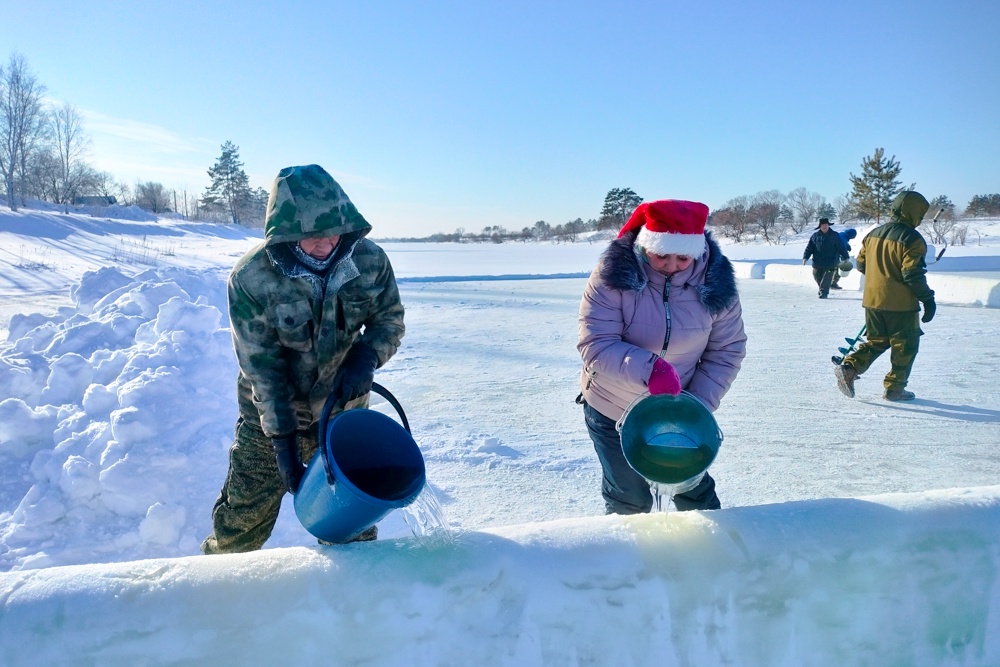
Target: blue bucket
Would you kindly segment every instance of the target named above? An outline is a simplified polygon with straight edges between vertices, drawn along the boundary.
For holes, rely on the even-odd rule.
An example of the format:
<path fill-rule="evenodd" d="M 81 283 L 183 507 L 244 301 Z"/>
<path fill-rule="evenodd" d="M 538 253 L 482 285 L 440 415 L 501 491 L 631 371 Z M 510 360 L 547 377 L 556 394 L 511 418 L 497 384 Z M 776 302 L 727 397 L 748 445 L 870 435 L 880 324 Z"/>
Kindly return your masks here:
<path fill-rule="evenodd" d="M 686 391 L 676 396 L 665 394 L 641 397 L 632 403 L 618 423 L 624 455 L 630 466 L 648 481 L 668 485 L 677 485 L 699 477 L 705 472 L 714 460 L 723 441 L 723 434 L 710 410 L 695 396 Z"/>
<path fill-rule="evenodd" d="M 387 399 L 399 413 L 403 426 L 381 413 L 363 408 L 344 411 L 328 421 L 328 416 L 337 398 L 330 396 L 320 418 L 319 449 L 304 474 L 299 489 L 294 498 L 295 513 L 306 530 L 319 539 L 335 543 L 346 543 L 393 511 L 411 504 L 423 489 L 426 479 L 424 459 L 410 432 L 406 418 L 398 401 L 383 386 L 374 383 L 371 390 Z"/>

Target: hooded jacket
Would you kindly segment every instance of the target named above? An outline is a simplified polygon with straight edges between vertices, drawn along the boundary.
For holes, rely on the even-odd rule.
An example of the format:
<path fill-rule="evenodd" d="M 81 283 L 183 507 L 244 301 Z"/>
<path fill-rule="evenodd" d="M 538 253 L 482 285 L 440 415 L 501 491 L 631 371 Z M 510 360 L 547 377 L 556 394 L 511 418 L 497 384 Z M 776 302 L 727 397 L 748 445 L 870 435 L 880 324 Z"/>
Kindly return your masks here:
<path fill-rule="evenodd" d="M 265 220 L 265 241 L 238 261 L 229 277 L 229 308 L 234 346 L 239 365 L 238 398 L 242 418 L 260 424 L 266 436 L 275 437 L 306 429 L 318 420 L 338 369 L 352 344 L 361 339 L 375 350 L 380 367 L 396 352 L 404 333 L 403 310 L 390 261 L 378 246 L 364 238 L 372 229 L 333 178 L 318 165 L 282 169 L 270 193 Z M 341 235 L 331 266 L 319 276 L 297 260 L 291 246 L 303 238 Z M 366 395 L 350 403 L 347 407 L 366 404 Z"/>
<path fill-rule="evenodd" d="M 865 281 L 862 306 L 869 309 L 903 312 L 918 311 L 918 302 L 933 299 L 934 293 L 928 286 L 926 279 L 926 242 L 916 228 L 921 222 L 929 207 L 927 200 L 917 192 L 905 191 L 896 196 L 891 208 L 891 221 L 872 230 L 865 238 L 857 258 L 858 269 L 865 275 Z"/>
<path fill-rule="evenodd" d="M 686 269 L 668 278 L 652 269 L 634 248 L 635 231 L 612 242 L 590 276 L 579 311 L 579 341 L 577 346 L 583 361 L 581 385 L 586 402 L 607 417 L 618 421 L 632 400 L 645 392 L 655 359 L 663 351 L 663 358 L 675 367 L 684 389 L 696 396 L 714 411 L 736 377 L 746 352 L 746 337 L 733 267 L 706 231 L 706 251 Z"/>

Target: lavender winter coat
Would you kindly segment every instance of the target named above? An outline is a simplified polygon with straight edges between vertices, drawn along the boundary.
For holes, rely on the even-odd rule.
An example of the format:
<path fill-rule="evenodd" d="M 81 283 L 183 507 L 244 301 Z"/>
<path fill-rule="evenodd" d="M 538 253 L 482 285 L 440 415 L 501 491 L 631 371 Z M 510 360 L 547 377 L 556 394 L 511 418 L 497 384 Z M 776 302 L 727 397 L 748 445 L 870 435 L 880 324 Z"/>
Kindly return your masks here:
<path fill-rule="evenodd" d="M 662 295 L 667 277 L 653 270 L 633 248 L 637 233 L 630 233 L 611 243 L 591 275 L 580 307 L 578 348 L 583 360 L 581 384 L 586 402 L 607 417 L 618 421 L 632 400 L 646 391 L 654 360 L 661 352 L 667 332 L 667 313 Z M 714 411 L 736 377 L 746 352 L 746 341 L 739 298 L 732 265 L 706 231 L 706 251 L 686 269 L 672 276 L 668 301 L 671 325 L 664 358 L 675 367 L 685 390 L 695 395 Z"/>

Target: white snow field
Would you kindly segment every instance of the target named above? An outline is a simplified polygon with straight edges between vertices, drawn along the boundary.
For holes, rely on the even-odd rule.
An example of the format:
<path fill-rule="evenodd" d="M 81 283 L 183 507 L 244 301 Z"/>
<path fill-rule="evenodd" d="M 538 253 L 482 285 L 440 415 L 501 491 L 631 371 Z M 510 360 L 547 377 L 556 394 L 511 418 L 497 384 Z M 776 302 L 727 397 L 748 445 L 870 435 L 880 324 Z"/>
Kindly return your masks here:
<path fill-rule="evenodd" d="M 369 665 L 1000 665 L 1000 337 L 1000 222 L 979 223 L 977 245 L 951 247 L 929 276 L 941 299 L 937 315 L 927 326 L 910 384 L 918 400 L 898 405 L 880 399 L 887 354 L 860 381 L 853 401 L 837 391 L 829 357 L 864 323 L 856 274 L 827 300 L 818 300 L 807 267 L 799 266 L 804 236 L 784 246 L 725 245 L 738 266 L 749 344 L 742 372 L 716 415 L 726 437 L 713 468 L 724 510 L 603 517 L 599 468 L 577 404 L 576 313 L 585 280 L 605 243 L 467 245 L 386 243 L 406 306 L 407 334 L 397 355 L 375 377 L 400 399 L 426 460 L 429 485 L 452 529 L 450 535 L 413 536 L 400 511 L 382 520 L 377 543 L 319 547 L 286 504 L 271 541 L 257 554 L 200 556 L 197 544 L 210 532 L 209 510 L 223 482 L 236 414 L 235 373 L 225 306 L 225 276 L 236 259 L 259 240 L 259 231 L 166 219 L 112 219 L 31 209 L 13 213 L 0 208 L 0 325 L 8 329 L 0 364 L 0 665 L 364 664 Z"/>

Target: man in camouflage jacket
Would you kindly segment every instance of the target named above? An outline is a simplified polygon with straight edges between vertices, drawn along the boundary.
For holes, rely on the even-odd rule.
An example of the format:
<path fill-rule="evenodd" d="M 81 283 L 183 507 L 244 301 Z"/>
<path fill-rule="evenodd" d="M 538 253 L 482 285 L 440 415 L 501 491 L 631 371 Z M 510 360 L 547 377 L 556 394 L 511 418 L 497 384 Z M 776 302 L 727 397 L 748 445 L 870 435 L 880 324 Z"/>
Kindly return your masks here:
<path fill-rule="evenodd" d="M 229 277 L 229 307 L 234 347 L 239 365 L 238 398 L 240 412 L 227 478 L 213 510 L 213 532 L 201 546 L 205 553 L 243 552 L 261 548 L 272 532 L 285 491 L 296 493 L 304 468 L 317 450 L 319 417 L 328 396 L 335 394 L 343 405 L 333 412 L 366 405 L 375 370 L 395 354 L 404 333 L 403 310 L 391 265 L 383 250 L 365 237 L 371 229 L 336 181 L 318 165 L 283 168 L 271 188 L 265 219 L 265 241 L 238 261 Z M 360 537 L 374 540 L 374 533 Z"/>
<path fill-rule="evenodd" d="M 864 238 L 857 260 L 858 269 L 866 276 L 862 304 L 865 308 L 867 341 L 846 357 L 835 369 L 838 385 L 845 396 L 854 397 L 854 380 L 867 370 L 880 355 L 890 348 L 891 369 L 884 379 L 885 399 L 892 401 L 912 400 L 916 396 L 905 389 L 918 349 L 921 334 L 920 322 L 930 322 L 936 311 L 934 293 L 927 285 L 925 256 L 927 251 L 926 242 L 916 229 L 929 209 L 929 203 L 921 194 L 913 191 L 904 191 L 896 197 L 891 207 L 892 220 L 876 228 Z M 925 312 L 918 323 L 919 303 Z"/>

